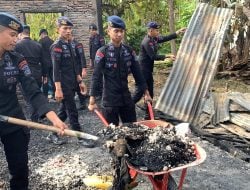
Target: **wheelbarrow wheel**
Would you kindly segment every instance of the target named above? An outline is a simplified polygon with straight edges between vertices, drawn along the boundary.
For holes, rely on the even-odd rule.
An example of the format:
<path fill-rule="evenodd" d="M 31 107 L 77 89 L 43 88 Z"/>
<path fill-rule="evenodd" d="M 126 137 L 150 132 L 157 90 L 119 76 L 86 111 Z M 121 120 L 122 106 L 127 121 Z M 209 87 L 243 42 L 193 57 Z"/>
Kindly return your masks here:
<path fill-rule="evenodd" d="M 178 188 L 177 184 L 173 177 L 171 176 L 173 175 L 169 175 L 168 180 L 168 185 L 167 190 L 177 190 Z"/>

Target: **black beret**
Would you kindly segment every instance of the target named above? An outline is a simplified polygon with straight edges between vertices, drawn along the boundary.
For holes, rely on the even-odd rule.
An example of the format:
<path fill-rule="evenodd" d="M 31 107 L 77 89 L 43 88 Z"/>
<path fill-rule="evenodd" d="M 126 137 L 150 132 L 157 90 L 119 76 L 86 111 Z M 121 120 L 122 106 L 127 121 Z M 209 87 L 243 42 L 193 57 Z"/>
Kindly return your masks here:
<path fill-rule="evenodd" d="M 21 33 L 23 30 L 23 26 L 21 22 L 16 18 L 12 15 L 8 13 L 2 12 L 0 12 L 0 25 L 10 28 L 18 32 L 19 33 Z"/>
<path fill-rule="evenodd" d="M 89 25 L 89 30 L 97 30 L 97 26 L 96 25 L 92 23 L 92 24 Z"/>
<path fill-rule="evenodd" d="M 30 26 L 28 25 L 23 25 L 23 30 L 25 30 L 25 29 L 29 31 L 30 31 Z"/>
<path fill-rule="evenodd" d="M 65 16 L 62 16 L 58 18 L 57 23 L 58 26 L 63 26 L 61 25 L 69 26 L 73 26 L 73 24 L 69 19 L 69 18 Z"/>
<path fill-rule="evenodd" d="M 150 28 L 158 29 L 162 26 L 160 25 L 156 22 L 154 21 L 149 22 L 147 23 L 147 27 Z"/>
<path fill-rule="evenodd" d="M 117 28 L 125 29 L 126 27 L 125 23 L 124 22 L 119 16 L 113 15 L 111 16 L 109 16 L 108 19 L 108 24 L 110 27 Z"/>
<path fill-rule="evenodd" d="M 48 33 L 46 29 L 41 29 L 39 33 L 39 36 L 43 33 L 49 34 Z"/>

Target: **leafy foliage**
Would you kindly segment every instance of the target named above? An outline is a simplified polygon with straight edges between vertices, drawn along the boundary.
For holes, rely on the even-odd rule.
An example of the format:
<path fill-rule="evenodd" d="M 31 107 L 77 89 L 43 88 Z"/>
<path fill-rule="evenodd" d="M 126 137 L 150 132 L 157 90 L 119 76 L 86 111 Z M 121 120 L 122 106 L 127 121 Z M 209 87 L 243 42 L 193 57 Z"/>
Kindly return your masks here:
<path fill-rule="evenodd" d="M 169 32 L 168 11 L 168 5 L 166 0 L 135 0 L 137 1 L 129 0 L 103 0 L 104 7 L 103 11 L 103 15 L 104 23 L 106 23 L 107 16 L 113 14 L 118 13 L 117 15 L 122 17 L 126 23 L 127 27 L 126 36 L 126 42 L 134 48 L 138 52 L 141 42 L 143 38 L 146 33 L 146 28 L 145 26 L 147 22 L 154 20 L 162 25 L 161 30 L 161 34 L 165 35 Z M 175 7 L 176 29 L 178 29 L 187 26 L 190 19 L 194 10 L 196 5 L 195 1 L 191 0 L 175 0 Z M 170 43 L 164 43 L 160 51 L 165 53 L 170 52 Z M 176 44 L 180 43 L 179 39 Z"/>
<path fill-rule="evenodd" d="M 31 38 L 38 41 L 39 39 L 39 33 L 40 29 L 44 28 L 47 29 L 48 32 L 50 37 L 55 40 L 57 36 L 56 27 L 56 21 L 59 16 L 61 16 L 61 13 L 25 13 L 26 20 L 26 24 L 30 26 L 31 32 Z"/>

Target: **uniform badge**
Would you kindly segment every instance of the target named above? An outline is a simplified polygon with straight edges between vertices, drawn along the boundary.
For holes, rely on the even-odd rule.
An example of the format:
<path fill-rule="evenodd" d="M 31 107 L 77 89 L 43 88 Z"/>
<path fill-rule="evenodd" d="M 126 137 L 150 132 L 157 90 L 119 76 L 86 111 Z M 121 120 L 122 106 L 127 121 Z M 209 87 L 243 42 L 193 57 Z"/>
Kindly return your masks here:
<path fill-rule="evenodd" d="M 108 21 L 108 25 L 111 27 L 114 27 L 114 24 L 110 21 Z"/>
<path fill-rule="evenodd" d="M 62 45 L 62 47 L 65 51 L 67 49 L 67 45 Z"/>
<path fill-rule="evenodd" d="M 11 77 L 6 80 L 6 81 L 8 84 L 12 84 L 16 82 L 18 80 L 14 77 Z"/>
<path fill-rule="evenodd" d="M 127 56 L 131 54 L 127 51 L 127 50 L 126 48 L 124 51 L 124 56 Z"/>
<path fill-rule="evenodd" d="M 61 24 L 63 25 L 67 25 L 67 21 L 65 20 L 61 20 Z"/>
<path fill-rule="evenodd" d="M 114 57 L 114 52 L 109 52 L 110 57 Z"/>
<path fill-rule="evenodd" d="M 7 61 L 6 63 L 5 61 L 6 66 L 5 69 L 8 70 L 12 70 L 16 67 L 14 67 L 12 62 L 11 61 Z"/>
<path fill-rule="evenodd" d="M 75 43 L 73 42 L 72 41 L 71 45 L 73 49 L 76 47 Z"/>
<path fill-rule="evenodd" d="M 20 28 L 20 24 L 16 23 L 15 21 L 11 21 L 9 24 L 9 27 L 15 30 L 18 30 Z"/>
<path fill-rule="evenodd" d="M 115 49 L 113 45 L 110 45 L 108 49 L 111 51 L 115 51 L 113 50 Z"/>
<path fill-rule="evenodd" d="M 106 65 L 107 69 L 108 68 L 114 67 L 114 64 L 112 63 L 107 62 Z"/>

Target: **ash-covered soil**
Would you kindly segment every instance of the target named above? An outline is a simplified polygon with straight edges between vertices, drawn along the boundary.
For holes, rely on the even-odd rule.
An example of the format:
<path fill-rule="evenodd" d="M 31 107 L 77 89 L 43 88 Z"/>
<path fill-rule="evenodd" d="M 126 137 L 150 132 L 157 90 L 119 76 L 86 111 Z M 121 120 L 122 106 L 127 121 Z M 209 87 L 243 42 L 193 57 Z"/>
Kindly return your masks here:
<path fill-rule="evenodd" d="M 76 138 L 67 137 L 63 137 L 69 141 L 65 144 L 60 146 L 54 145 L 46 139 L 48 132 L 46 132 L 35 130 L 31 130 L 31 138 L 29 152 L 30 180 L 30 190 L 43 190 L 48 189 L 63 190 L 90 189 L 83 184 L 83 180 L 86 176 L 93 175 L 104 175 L 109 176 L 113 173 L 111 165 L 111 157 L 106 149 L 101 146 L 92 149 L 86 148 L 77 143 Z M 199 140 L 201 138 L 193 137 L 194 141 L 204 148 L 207 154 L 207 158 L 205 162 L 199 166 L 192 167 L 188 169 L 186 178 L 183 189 L 188 190 L 212 190 L 216 189 L 245 190 L 249 189 L 250 183 L 250 164 L 235 158 L 218 148 L 205 141 Z M 96 135 L 99 131 L 103 129 L 103 125 L 94 113 L 93 114 L 86 110 L 79 112 L 81 124 L 84 131 Z M 1 143 L 0 148 L 0 189 L 7 189 L 8 185 L 8 172 L 2 145 Z M 140 174 L 138 178 L 139 184 L 134 190 L 150 190 L 152 187 L 149 180 Z M 173 175 L 177 182 L 181 172 L 174 172 Z M 141 120 L 143 113 L 139 108 L 138 110 L 139 120 Z M 52 107 L 56 107 L 54 102 Z"/>

